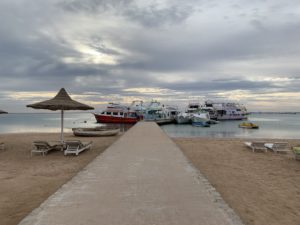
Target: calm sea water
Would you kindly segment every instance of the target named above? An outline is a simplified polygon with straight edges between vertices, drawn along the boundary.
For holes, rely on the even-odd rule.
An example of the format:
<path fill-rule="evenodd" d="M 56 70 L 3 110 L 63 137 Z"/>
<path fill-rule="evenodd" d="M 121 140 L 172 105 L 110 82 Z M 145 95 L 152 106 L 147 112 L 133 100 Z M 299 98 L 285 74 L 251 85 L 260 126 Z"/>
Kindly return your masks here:
<path fill-rule="evenodd" d="M 259 129 L 247 129 L 239 128 L 238 125 L 242 121 L 220 121 L 220 123 L 207 128 L 205 127 L 194 127 L 190 125 L 178 125 L 172 124 L 163 126 L 162 128 L 169 136 L 174 137 L 205 137 L 228 138 L 275 138 L 300 139 L 300 114 L 250 114 L 247 120 L 259 125 Z"/>
<path fill-rule="evenodd" d="M 300 138 L 300 114 L 253 114 L 249 116 L 249 121 L 259 124 L 260 128 L 256 130 L 238 128 L 238 124 L 242 121 L 222 121 L 218 124 L 212 126 L 208 128 L 202 127 L 194 127 L 190 125 L 177 125 L 173 124 L 161 126 L 161 127 L 170 137 L 206 137 L 229 138 L 235 137 L 242 138 L 288 138 L 295 139 Z M 40 132 L 60 132 L 60 113 L 28 113 L 12 114 L 4 114 L 0 115 L 0 133 Z M 79 113 L 66 112 L 64 122 L 65 131 L 71 131 L 71 128 L 76 127 L 82 127 L 99 126 L 92 114 L 87 112 Z M 131 126 L 121 126 L 121 129 L 126 130 Z"/>
<path fill-rule="evenodd" d="M 61 122 L 61 117 L 60 113 L 12 113 L 8 114 L 0 114 L 0 133 L 10 133 L 33 132 L 60 132 Z M 71 128 L 75 127 L 96 126 L 96 121 L 92 113 L 75 113 L 65 112 L 64 117 L 64 127 L 65 131 L 71 131 Z"/>

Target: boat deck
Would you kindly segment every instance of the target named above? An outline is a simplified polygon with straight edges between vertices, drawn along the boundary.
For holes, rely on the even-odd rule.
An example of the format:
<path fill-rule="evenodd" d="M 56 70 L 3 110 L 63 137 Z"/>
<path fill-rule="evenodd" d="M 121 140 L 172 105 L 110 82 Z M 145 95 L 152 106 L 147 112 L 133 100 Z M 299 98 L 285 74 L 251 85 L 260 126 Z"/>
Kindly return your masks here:
<path fill-rule="evenodd" d="M 182 225 L 217 225 L 242 224 L 238 216 L 224 202 L 220 196 L 201 174 L 191 166 L 181 151 L 163 131 L 154 122 L 139 122 L 72 179 L 64 185 L 38 208 L 21 221 L 20 225 L 109 225 L 167 225 L 171 224 Z"/>

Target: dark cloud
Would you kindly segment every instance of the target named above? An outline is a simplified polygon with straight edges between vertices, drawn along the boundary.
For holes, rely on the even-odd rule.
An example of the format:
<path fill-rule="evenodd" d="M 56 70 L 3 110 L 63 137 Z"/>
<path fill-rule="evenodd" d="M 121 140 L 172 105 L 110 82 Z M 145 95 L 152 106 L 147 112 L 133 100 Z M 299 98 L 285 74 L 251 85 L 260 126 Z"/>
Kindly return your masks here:
<path fill-rule="evenodd" d="M 129 0 L 115 0 L 111 1 L 101 0 L 71 0 L 69 1 L 65 1 L 59 4 L 64 10 L 74 13 L 84 12 L 90 14 L 98 14 L 105 13 L 108 11 L 113 12 L 116 16 L 120 16 L 125 18 L 139 23 L 147 27 L 152 27 L 161 26 L 167 24 L 175 24 L 180 23 L 186 20 L 194 11 L 197 7 L 196 3 L 202 2 L 196 0 L 178 1 L 166 1 L 166 5 L 163 7 L 160 1 L 149 1 L 148 4 L 142 5 L 138 5 L 139 1 Z"/>

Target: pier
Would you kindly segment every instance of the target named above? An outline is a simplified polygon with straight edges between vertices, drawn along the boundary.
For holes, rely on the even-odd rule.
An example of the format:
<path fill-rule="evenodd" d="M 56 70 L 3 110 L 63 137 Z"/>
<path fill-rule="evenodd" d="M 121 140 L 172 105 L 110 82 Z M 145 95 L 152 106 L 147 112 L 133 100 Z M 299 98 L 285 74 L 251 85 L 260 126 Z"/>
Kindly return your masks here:
<path fill-rule="evenodd" d="M 40 207 L 36 209 L 21 221 L 19 225 L 122 225 L 222 225 L 238 225 L 242 224 L 239 218 L 203 176 L 200 172 L 191 165 L 181 151 L 175 144 L 154 122 L 139 122 L 122 136 L 103 153 L 93 160 L 90 164 L 45 201 Z"/>

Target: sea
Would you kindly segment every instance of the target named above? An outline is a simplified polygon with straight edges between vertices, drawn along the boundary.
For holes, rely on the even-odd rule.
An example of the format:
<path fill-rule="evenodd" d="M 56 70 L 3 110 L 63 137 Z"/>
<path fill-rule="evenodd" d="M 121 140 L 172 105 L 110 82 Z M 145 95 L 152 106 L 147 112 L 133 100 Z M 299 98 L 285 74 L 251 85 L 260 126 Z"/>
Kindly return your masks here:
<path fill-rule="evenodd" d="M 267 138 L 290 139 L 300 139 L 300 114 L 285 114 L 275 113 L 271 114 L 267 113 L 256 113 L 248 115 L 248 120 L 260 126 L 259 129 L 247 129 L 239 128 L 238 125 L 242 121 L 221 121 L 217 124 L 209 127 L 195 127 L 191 125 L 180 125 L 176 124 L 162 125 L 161 128 L 165 133 L 171 137 L 199 137 L 222 138 Z M 0 114 L 0 133 L 13 133 L 46 132 L 60 132 L 61 120 L 60 113 L 9 113 L 9 114 Z M 106 125 L 97 123 L 92 113 L 86 112 L 75 113 L 73 112 L 65 112 L 64 121 L 64 132 L 71 132 L 71 129 L 75 127 L 90 127 L 103 126 Z M 118 125 L 122 131 L 125 131 L 131 127 L 130 125 Z"/>

